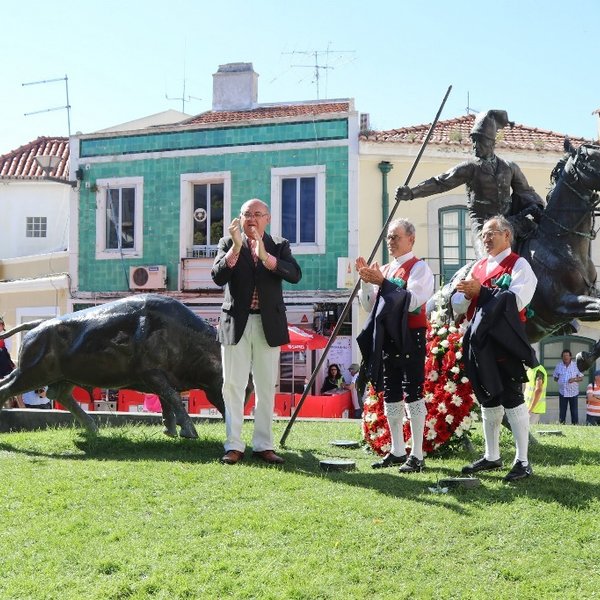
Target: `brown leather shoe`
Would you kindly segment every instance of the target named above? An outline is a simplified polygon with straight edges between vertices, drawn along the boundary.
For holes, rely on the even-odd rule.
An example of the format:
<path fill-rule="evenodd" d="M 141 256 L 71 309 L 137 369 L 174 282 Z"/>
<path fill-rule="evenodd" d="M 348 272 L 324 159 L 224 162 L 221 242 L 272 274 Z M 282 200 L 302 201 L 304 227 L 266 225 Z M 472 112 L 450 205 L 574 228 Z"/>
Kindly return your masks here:
<path fill-rule="evenodd" d="M 265 450 L 263 451 L 254 451 L 253 455 L 270 464 L 280 464 L 284 463 L 284 459 L 276 454 L 273 450 Z"/>
<path fill-rule="evenodd" d="M 232 465 L 237 463 L 243 459 L 244 453 L 240 451 L 234 450 L 228 450 L 225 454 L 221 459 L 221 463 Z"/>

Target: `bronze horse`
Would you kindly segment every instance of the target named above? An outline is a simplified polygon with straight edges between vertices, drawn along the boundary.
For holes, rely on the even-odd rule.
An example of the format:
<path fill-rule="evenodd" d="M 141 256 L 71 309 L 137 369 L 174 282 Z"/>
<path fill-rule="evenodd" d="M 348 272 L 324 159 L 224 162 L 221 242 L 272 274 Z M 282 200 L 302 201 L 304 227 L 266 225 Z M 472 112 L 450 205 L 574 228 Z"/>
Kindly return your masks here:
<path fill-rule="evenodd" d="M 538 279 L 538 285 L 531 304 L 534 314 L 527 322 L 527 335 L 532 343 L 552 334 L 574 331 L 571 325 L 573 320 L 590 321 L 600 321 L 600 292 L 596 287 L 597 273 L 591 257 L 591 243 L 596 237 L 594 226 L 596 208 L 600 200 L 600 145 L 583 145 L 573 151 L 567 161 L 560 161 L 553 173 L 556 182 L 547 197 L 547 205 L 535 234 L 522 245 L 519 252 L 531 265 Z M 580 371 L 588 370 L 600 355 L 600 340 L 590 352 L 580 353 L 576 359 Z"/>
<path fill-rule="evenodd" d="M 535 314 L 527 320 L 526 328 L 529 341 L 535 342 L 549 335 L 574 332 L 573 320 L 600 321 L 600 292 L 596 287 L 597 273 L 591 257 L 591 243 L 596 237 L 594 226 L 596 208 L 600 201 L 600 145 L 582 145 L 577 150 L 569 148 L 570 156 L 558 162 L 553 172 L 554 185 L 547 197 L 547 206 L 542 215 L 536 230 L 521 246 L 518 251 L 531 265 L 538 279 L 537 289 L 530 306 Z M 428 304 L 428 313 L 438 307 L 447 308 L 455 282 L 467 274 L 473 263 L 469 263 L 460 269 L 448 284 L 441 289 Z M 577 364 L 581 371 L 588 370 L 600 355 L 600 340 L 590 352 L 578 353 Z"/>

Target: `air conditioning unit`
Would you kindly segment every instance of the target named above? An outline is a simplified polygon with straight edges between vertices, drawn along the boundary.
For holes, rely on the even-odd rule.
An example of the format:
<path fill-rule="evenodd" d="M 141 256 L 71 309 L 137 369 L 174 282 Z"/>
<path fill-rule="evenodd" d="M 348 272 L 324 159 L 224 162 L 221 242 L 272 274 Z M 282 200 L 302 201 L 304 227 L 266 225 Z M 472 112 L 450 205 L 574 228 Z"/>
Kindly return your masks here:
<path fill-rule="evenodd" d="M 150 266 L 142 266 L 130 267 L 129 280 L 129 285 L 131 289 L 148 290 L 162 290 L 166 289 L 167 273 L 167 269 L 166 265 L 154 265 Z"/>

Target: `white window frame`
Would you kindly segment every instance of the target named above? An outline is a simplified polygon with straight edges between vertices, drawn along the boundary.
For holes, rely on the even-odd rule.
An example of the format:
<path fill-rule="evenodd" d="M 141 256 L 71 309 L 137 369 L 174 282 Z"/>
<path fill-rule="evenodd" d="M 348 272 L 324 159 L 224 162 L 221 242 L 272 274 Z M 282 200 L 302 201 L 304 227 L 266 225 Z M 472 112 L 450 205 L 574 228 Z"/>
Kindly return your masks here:
<path fill-rule="evenodd" d="M 122 178 L 99 179 L 95 182 L 98 189 L 96 193 L 96 259 L 119 259 L 123 256 L 130 258 L 141 258 L 143 254 L 143 177 L 120 177 Z M 106 249 L 106 208 L 107 190 L 125 187 L 135 187 L 135 214 L 134 237 L 134 247 L 125 249 Z"/>
<path fill-rule="evenodd" d="M 271 169 L 271 216 L 270 231 L 272 235 L 281 236 L 281 216 L 282 212 L 281 203 L 282 180 L 286 178 L 299 177 L 315 177 L 315 213 L 315 226 L 316 240 L 315 244 L 300 243 L 290 244 L 295 254 L 324 254 L 326 250 L 326 215 L 325 211 L 326 203 L 326 165 L 316 165 L 314 166 L 290 167 L 279 167 Z"/>
<path fill-rule="evenodd" d="M 193 248 L 193 225 L 191 218 L 194 200 L 194 185 L 201 185 L 219 183 L 223 183 L 223 193 L 224 235 L 227 235 L 227 228 L 231 221 L 231 173 L 228 171 L 216 172 L 185 173 L 180 175 L 180 258 L 186 258 L 188 249 Z"/>

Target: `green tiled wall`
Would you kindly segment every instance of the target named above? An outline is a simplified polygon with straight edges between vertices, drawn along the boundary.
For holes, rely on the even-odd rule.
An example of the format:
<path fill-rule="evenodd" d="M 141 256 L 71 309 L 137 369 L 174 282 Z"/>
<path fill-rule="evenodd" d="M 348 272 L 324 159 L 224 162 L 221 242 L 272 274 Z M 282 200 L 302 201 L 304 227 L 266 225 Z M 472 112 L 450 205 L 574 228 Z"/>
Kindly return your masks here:
<path fill-rule="evenodd" d="M 348 135 L 348 125 L 345 119 L 332 120 L 220 128 L 181 132 L 151 133 L 140 135 L 87 139 L 80 140 L 80 158 L 108 155 L 124 155 L 138 153 L 220 147 L 288 142 L 303 142 L 307 141 L 345 139 Z"/>
<path fill-rule="evenodd" d="M 337 277 L 337 256 L 347 256 L 348 236 L 348 213 L 347 209 L 348 187 L 348 147 L 305 149 L 300 148 L 270 152 L 235 153 L 219 155 L 163 158 L 110 163 L 90 164 L 90 169 L 85 171 L 85 180 L 93 183 L 96 179 L 132 176 L 144 178 L 144 234 L 143 259 L 95 260 L 96 194 L 83 188 L 80 195 L 79 238 L 79 290 L 84 291 L 119 291 L 128 289 L 129 267 L 133 265 L 164 264 L 168 266 L 169 289 L 176 290 L 179 259 L 180 175 L 186 173 L 231 171 L 231 185 L 232 215 L 248 198 L 257 197 L 270 201 L 271 187 L 271 169 L 275 167 L 326 165 L 326 235 L 327 251 L 325 255 L 298 255 L 297 259 L 303 270 L 303 279 L 298 285 L 285 287 L 296 290 L 336 289 Z"/>

